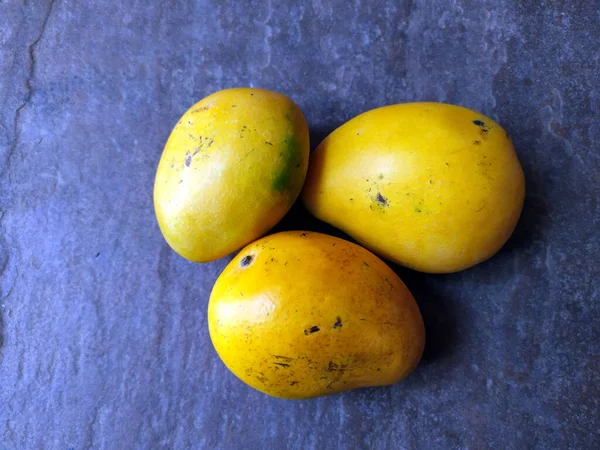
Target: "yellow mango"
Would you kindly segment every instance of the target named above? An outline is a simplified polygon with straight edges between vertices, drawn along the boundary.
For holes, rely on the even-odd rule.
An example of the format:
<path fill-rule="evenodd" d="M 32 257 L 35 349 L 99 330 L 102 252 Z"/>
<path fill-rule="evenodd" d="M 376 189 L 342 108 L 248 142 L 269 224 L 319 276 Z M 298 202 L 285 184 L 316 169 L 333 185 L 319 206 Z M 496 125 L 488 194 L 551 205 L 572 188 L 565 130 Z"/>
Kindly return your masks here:
<path fill-rule="evenodd" d="M 337 129 L 326 138 L 311 155 L 309 170 L 302 196 L 305 206 L 316 217 L 340 229 L 377 254 L 392 261 L 416 270 L 433 273 L 448 273 L 465 269 L 489 258 L 497 252 L 508 239 L 516 225 L 523 206 L 525 187 L 523 172 L 509 136 L 499 124 L 479 113 L 462 107 L 437 103 L 411 103 L 384 107 L 361 114 Z"/>
<path fill-rule="evenodd" d="M 300 193 L 307 171 L 309 144 L 308 128 L 302 112 L 288 97 L 272 91 L 250 88 L 239 88 L 220 91 L 205 98 L 189 109 L 178 122 L 167 141 L 157 171 L 154 189 L 154 204 L 159 226 L 168 244 L 183 257 L 196 262 L 206 262 L 225 256 L 263 235 L 285 215 Z"/>
<path fill-rule="evenodd" d="M 300 399 L 321 396 L 359 387 L 389 385 L 406 377 L 417 365 L 422 355 L 425 339 L 424 324 L 417 304 L 406 286 L 386 264 L 368 250 L 347 241 L 320 233 L 295 231 L 279 233 L 265 237 L 244 248 L 227 266 L 214 285 L 208 306 L 208 321 L 211 339 L 217 352 L 227 367 L 244 382 L 264 393 L 281 398 Z"/>

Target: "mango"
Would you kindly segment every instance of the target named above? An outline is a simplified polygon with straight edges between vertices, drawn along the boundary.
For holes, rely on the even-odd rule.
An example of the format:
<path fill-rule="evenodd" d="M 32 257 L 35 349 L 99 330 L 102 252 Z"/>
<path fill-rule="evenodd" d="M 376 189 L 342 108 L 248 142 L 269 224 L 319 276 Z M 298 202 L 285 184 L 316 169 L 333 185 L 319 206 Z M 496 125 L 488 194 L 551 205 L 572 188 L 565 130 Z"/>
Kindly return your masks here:
<path fill-rule="evenodd" d="M 231 253 L 263 235 L 285 215 L 300 193 L 307 171 L 309 144 L 308 128 L 304 117 L 298 106 L 282 94 L 262 89 L 248 88 L 237 88 L 220 91 L 205 98 L 190 108 L 176 124 L 165 146 L 156 174 L 154 189 L 154 205 L 159 226 L 168 244 L 183 257 L 196 262 L 212 261 Z"/>
<path fill-rule="evenodd" d="M 382 107 L 357 116 L 331 133 L 311 155 L 309 169 L 302 197 L 305 206 L 316 217 L 342 230 L 373 252 L 391 261 L 419 271 L 434 273 L 448 273 L 462 270 L 488 259 L 500 249 L 514 230 L 522 210 L 525 192 L 524 175 L 510 138 L 505 130 L 493 120 L 468 108 L 438 103 L 411 103 Z"/>
<path fill-rule="evenodd" d="M 208 321 L 211 339 L 218 354 L 226 366 L 240 379 L 257 390 L 272 396 L 290 399 L 302 399 L 326 395 L 359 387 L 388 385 L 399 381 L 412 372 L 421 358 L 425 341 L 425 329 L 419 309 L 409 290 L 395 273 L 381 260 L 366 249 L 344 240 L 320 233 L 295 231 L 279 233 L 265 237 L 244 248 L 229 264 L 216 281 L 209 300 Z"/>

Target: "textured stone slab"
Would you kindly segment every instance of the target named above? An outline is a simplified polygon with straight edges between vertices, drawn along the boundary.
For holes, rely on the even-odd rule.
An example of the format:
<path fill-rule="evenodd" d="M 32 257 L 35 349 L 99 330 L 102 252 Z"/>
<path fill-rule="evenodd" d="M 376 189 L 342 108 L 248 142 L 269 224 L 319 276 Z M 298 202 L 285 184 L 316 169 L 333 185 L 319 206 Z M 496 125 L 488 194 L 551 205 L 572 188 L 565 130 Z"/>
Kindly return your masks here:
<path fill-rule="evenodd" d="M 597 2 L 514 2 L 510 1 L 394 2 L 378 1 L 335 2 L 131 1 L 0 0 L 0 449 L 266 448 L 305 449 L 598 448 L 600 438 L 598 413 L 600 350 L 599 240 L 600 110 L 600 14 Z M 370 108 L 396 102 L 432 100 L 456 103 L 476 109 L 498 120 L 510 132 L 526 172 L 528 193 L 523 217 L 514 237 L 500 254 L 476 268 L 455 275 L 431 276 L 398 270 L 416 296 L 426 319 L 428 344 L 424 362 L 408 380 L 392 387 L 361 390 L 300 403 L 269 398 L 248 388 L 227 371 L 214 352 L 207 332 L 206 307 L 211 286 L 228 259 L 201 266 L 184 261 L 166 247 L 152 213 L 153 174 L 170 128 L 189 105 L 217 89 L 248 85 L 275 89 L 292 97 L 306 113 L 314 143 L 347 119 Z M 279 228 L 325 229 L 297 207 Z"/>

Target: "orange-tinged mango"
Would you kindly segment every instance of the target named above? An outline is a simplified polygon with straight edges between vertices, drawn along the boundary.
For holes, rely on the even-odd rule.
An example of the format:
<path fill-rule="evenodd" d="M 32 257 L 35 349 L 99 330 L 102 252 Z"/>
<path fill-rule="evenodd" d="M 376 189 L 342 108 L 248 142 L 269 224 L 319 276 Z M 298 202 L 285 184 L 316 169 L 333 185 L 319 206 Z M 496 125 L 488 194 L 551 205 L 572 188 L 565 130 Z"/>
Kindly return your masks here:
<path fill-rule="evenodd" d="M 294 231 L 278 233 L 261 239 L 244 248 L 228 265 L 216 282 L 209 301 L 208 316 L 210 335 L 216 350 L 227 367 L 244 382 L 264 393 L 278 397 L 298 399 L 320 396 L 360 387 L 392 384 L 406 377 L 418 364 L 424 348 L 425 330 L 419 309 L 412 295 L 397 275 L 375 255 L 360 246 L 338 238 L 318 233 Z"/>

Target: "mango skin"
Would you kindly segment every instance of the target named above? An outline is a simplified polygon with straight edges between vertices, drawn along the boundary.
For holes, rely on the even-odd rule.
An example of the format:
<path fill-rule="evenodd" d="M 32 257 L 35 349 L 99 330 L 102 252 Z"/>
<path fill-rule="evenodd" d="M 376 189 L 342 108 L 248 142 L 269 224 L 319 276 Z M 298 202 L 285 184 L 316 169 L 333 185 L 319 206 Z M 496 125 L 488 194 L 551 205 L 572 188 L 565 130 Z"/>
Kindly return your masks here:
<path fill-rule="evenodd" d="M 217 352 L 227 367 L 245 383 L 268 395 L 290 399 L 302 399 L 326 395 L 359 387 L 388 385 L 401 380 L 414 370 L 422 355 L 425 339 L 424 324 L 417 304 L 406 286 L 386 264 L 366 249 L 344 240 L 320 233 L 294 231 L 279 233 L 265 237 L 244 248 L 228 265 L 215 283 L 209 302 L 208 317 L 210 336 Z"/>
<path fill-rule="evenodd" d="M 159 226 L 168 244 L 183 257 L 196 262 L 208 262 L 227 255 L 263 235 L 285 215 L 300 193 L 307 171 L 309 144 L 308 128 L 302 112 L 290 99 L 279 93 L 256 88 L 237 88 L 216 92 L 191 107 L 178 122 L 168 139 L 157 170 L 154 189 L 154 204 Z"/>
<path fill-rule="evenodd" d="M 439 103 L 410 103 L 379 108 L 357 116 L 331 133 L 312 154 L 302 199 L 308 210 L 318 218 L 340 229 L 377 254 L 394 262 L 422 272 L 445 273 L 460 271 L 488 259 L 500 249 L 514 230 L 522 210 L 525 192 L 524 175 L 510 138 L 503 128 L 491 119 L 467 108 Z"/>

